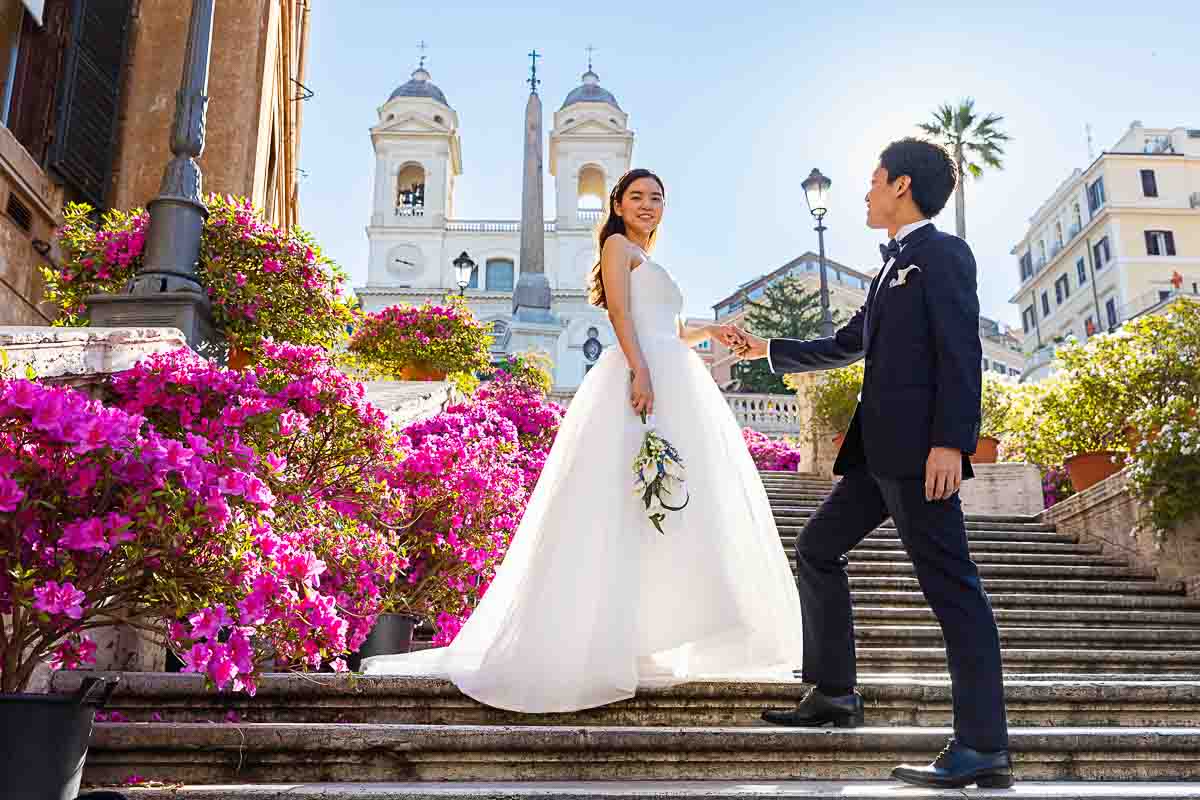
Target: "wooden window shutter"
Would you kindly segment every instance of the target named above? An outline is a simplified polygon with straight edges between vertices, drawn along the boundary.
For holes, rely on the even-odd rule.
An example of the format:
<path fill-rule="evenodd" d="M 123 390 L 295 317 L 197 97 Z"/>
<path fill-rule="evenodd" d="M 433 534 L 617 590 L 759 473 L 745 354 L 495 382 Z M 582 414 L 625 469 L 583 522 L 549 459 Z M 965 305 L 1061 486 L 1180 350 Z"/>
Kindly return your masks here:
<path fill-rule="evenodd" d="M 48 0 L 44 6 L 43 23 L 40 27 L 30 14 L 24 13 L 19 39 L 17 58 L 13 74 L 11 107 L 9 113 L 8 126 L 13 135 L 25 148 L 38 164 L 44 164 L 52 135 L 56 90 L 61 74 L 67 35 L 69 0 Z"/>
<path fill-rule="evenodd" d="M 1164 232 L 1164 237 L 1166 241 L 1166 255 L 1171 256 L 1175 256 L 1176 254 L 1175 244 L 1173 232 L 1169 231 Z"/>
<path fill-rule="evenodd" d="M 1145 231 L 1144 234 L 1147 251 L 1147 255 L 1160 255 L 1158 247 L 1158 243 L 1154 231 Z"/>
<path fill-rule="evenodd" d="M 114 154 L 122 68 L 124 61 L 132 0 L 72 0 L 72 24 L 58 106 L 58 125 L 48 164 L 86 201 L 96 207 L 103 207 Z"/>

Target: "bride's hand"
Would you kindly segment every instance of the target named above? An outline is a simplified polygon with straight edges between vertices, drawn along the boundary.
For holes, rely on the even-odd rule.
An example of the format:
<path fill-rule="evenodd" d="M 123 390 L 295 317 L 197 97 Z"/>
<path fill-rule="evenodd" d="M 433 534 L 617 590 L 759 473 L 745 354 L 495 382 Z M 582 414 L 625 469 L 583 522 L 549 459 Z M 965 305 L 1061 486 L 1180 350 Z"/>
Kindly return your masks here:
<path fill-rule="evenodd" d="M 653 413 L 654 393 L 648 368 L 643 368 L 634 372 L 631 384 L 631 403 L 635 414 L 648 416 Z"/>

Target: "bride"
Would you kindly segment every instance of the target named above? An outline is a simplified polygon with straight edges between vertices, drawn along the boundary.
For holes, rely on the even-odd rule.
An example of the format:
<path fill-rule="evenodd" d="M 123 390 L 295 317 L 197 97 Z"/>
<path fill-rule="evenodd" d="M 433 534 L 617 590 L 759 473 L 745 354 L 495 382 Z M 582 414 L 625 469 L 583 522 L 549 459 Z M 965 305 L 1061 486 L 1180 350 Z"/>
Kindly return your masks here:
<path fill-rule="evenodd" d="M 722 336 L 717 326 L 685 331 L 681 321 L 683 295 L 669 271 L 649 256 L 663 212 L 665 190 L 658 176 L 637 168 L 624 175 L 610 193 L 607 216 L 599 235 L 601 257 L 591 276 L 590 301 L 608 311 L 620 346 L 605 353 L 586 377 L 569 408 L 509 550 L 485 596 L 450 646 L 408 654 L 372 657 L 362 663 L 366 674 L 443 677 L 483 704 L 521 712 L 561 712 L 593 707 L 632 697 L 639 687 L 667 685 L 702 678 L 789 677 L 802 660 L 801 610 L 798 596 L 765 492 L 733 414 L 692 345 L 703 338 Z M 690 504 L 664 521 L 665 536 L 654 529 L 633 491 L 631 467 L 645 430 L 640 412 L 653 413 L 655 428 L 676 446 L 686 464 Z"/>

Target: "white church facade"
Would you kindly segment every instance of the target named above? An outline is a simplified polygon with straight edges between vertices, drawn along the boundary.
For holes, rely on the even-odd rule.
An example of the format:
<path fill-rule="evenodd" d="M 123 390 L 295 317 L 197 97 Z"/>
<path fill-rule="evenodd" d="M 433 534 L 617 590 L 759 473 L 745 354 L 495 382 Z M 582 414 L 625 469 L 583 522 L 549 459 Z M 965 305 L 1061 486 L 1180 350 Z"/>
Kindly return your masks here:
<path fill-rule="evenodd" d="M 464 251 L 478 265 L 464 294 L 477 318 L 494 324 L 494 353 L 523 351 L 532 345 L 552 356 L 556 390 L 572 391 L 606 348 L 617 345 L 605 312 L 587 303 L 587 281 L 596 259 L 595 232 L 612 186 L 630 166 L 634 139 L 627 116 L 590 68 L 556 113 L 549 136 L 549 168 L 554 180 L 556 217 L 544 221 L 544 273 L 551 290 L 551 321 L 531 340 L 513 318 L 514 290 L 521 275 L 521 220 L 464 220 L 455 216 L 455 183 L 462 170 L 459 116 L 422 66 L 378 110 L 378 122 L 369 130 L 376 158 L 372 215 L 368 226 L 369 258 L 367 285 L 355 290 L 364 309 L 369 312 L 399 303 L 417 304 L 459 292 L 453 262 Z M 540 182 L 542 147 L 539 121 L 535 135 L 537 153 L 526 152 L 526 164 L 534 157 Z"/>

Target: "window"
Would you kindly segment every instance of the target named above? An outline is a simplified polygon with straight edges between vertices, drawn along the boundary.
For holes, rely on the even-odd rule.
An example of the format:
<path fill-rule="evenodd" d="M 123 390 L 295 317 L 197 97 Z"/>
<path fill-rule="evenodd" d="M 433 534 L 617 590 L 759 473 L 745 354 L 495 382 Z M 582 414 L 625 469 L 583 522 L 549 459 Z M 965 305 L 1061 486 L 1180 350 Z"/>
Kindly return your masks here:
<path fill-rule="evenodd" d="M 1073 205 L 1073 214 L 1072 212 L 1073 221 L 1072 236 L 1080 231 L 1082 227 L 1082 222 L 1080 204 L 1076 201 Z"/>
<path fill-rule="evenodd" d="M 1081 286 L 1087 283 L 1087 272 L 1084 258 L 1080 257 L 1076 263 L 1078 282 Z"/>
<path fill-rule="evenodd" d="M 1036 312 L 1033 305 L 1028 305 L 1023 311 L 1022 315 L 1023 331 L 1027 334 L 1036 327 Z"/>
<path fill-rule="evenodd" d="M 493 292 L 512 292 L 514 285 L 514 266 L 512 261 L 508 259 L 489 259 L 486 264 L 485 270 L 486 290 Z"/>
<path fill-rule="evenodd" d="M 1009 373 L 1010 377 L 1017 377 L 1020 375 L 1020 371 L 1014 368 L 1010 368 Z"/>
<path fill-rule="evenodd" d="M 1111 330 L 1116 327 L 1118 323 L 1118 318 L 1115 300 L 1114 298 L 1109 298 L 1106 302 L 1105 306 L 1108 326 Z"/>
<path fill-rule="evenodd" d="M 1144 196 L 1151 198 L 1158 197 L 1158 193 L 1155 172 L 1149 169 L 1140 171 L 1141 181 Z"/>
<path fill-rule="evenodd" d="M 1172 256 L 1176 255 L 1175 244 L 1172 231 L 1145 231 L 1145 237 L 1147 254 L 1156 256 L 1163 255 Z"/>
<path fill-rule="evenodd" d="M 999 375 L 1008 375 L 1008 364 L 1002 364 L 998 361 L 992 361 L 992 371 Z"/>
<path fill-rule="evenodd" d="M 982 367 L 984 371 L 990 370 L 990 364 L 989 359 L 985 357 L 982 360 Z"/>
<path fill-rule="evenodd" d="M 1104 189 L 1103 178 L 1099 178 L 1093 183 L 1089 185 L 1087 189 L 1089 210 L 1090 216 L 1094 217 L 1099 210 L 1105 203 L 1105 193 Z"/>
<path fill-rule="evenodd" d="M 1043 263 L 1047 260 L 1047 252 L 1045 240 L 1039 240 L 1038 245 L 1040 262 Z"/>
<path fill-rule="evenodd" d="M 408 217 L 419 217 L 424 215 L 425 203 L 425 170 L 420 164 L 410 163 L 402 167 L 397 177 L 396 184 L 396 215 Z"/>
<path fill-rule="evenodd" d="M 1054 285 L 1057 305 L 1061 305 L 1070 296 L 1069 277 L 1065 274 L 1057 278 Z"/>
<path fill-rule="evenodd" d="M 1163 290 L 1161 289 L 1158 291 L 1159 301 L 1165 300 L 1171 297 L 1172 293 L 1170 290 Z"/>
<path fill-rule="evenodd" d="M 1022 282 L 1032 277 L 1034 273 L 1032 258 L 1032 253 L 1028 251 L 1020 257 L 1020 274 Z"/>
<path fill-rule="evenodd" d="M 763 296 L 765 292 L 765 288 L 761 286 L 749 292 L 748 298 L 751 300 L 756 300 Z"/>
<path fill-rule="evenodd" d="M 1063 229 L 1061 221 L 1056 221 L 1055 228 L 1056 244 L 1058 248 L 1061 248 L 1064 242 Z"/>
<path fill-rule="evenodd" d="M 1041 297 L 1043 317 L 1048 317 L 1051 313 L 1051 308 L 1049 300 L 1048 292 L 1043 291 Z"/>
<path fill-rule="evenodd" d="M 1108 263 L 1110 259 L 1110 250 L 1108 237 L 1106 235 L 1093 246 L 1093 253 L 1097 270 L 1103 269 Z"/>
<path fill-rule="evenodd" d="M 472 270 L 469 282 L 466 287 L 468 289 L 479 289 L 479 269 L 477 265 Z"/>

